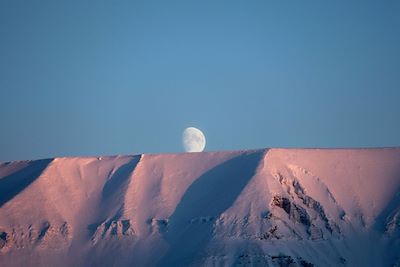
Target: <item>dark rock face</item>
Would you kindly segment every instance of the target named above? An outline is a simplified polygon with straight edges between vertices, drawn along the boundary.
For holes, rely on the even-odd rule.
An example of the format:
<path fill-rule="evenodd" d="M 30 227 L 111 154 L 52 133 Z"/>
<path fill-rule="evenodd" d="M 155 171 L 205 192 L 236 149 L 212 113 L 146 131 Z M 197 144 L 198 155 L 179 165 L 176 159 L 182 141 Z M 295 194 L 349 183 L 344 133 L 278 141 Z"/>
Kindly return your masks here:
<path fill-rule="evenodd" d="M 271 256 L 272 261 L 273 263 L 277 263 L 279 267 L 292 267 L 296 266 L 295 263 L 295 262 L 291 256 L 281 255 L 277 255 L 279 256 Z"/>
<path fill-rule="evenodd" d="M 273 197 L 272 201 L 272 205 L 282 208 L 289 216 L 290 219 L 300 223 L 308 227 L 311 225 L 310 217 L 307 212 L 303 207 L 297 205 L 289 200 L 288 198 L 277 195 Z"/>
<path fill-rule="evenodd" d="M 8 240 L 8 234 L 6 232 L 0 231 L 0 249 L 2 249 L 6 244 Z"/>
<path fill-rule="evenodd" d="M 303 267 L 314 267 L 314 264 L 311 263 L 305 260 L 300 258 L 299 261 L 300 266 Z"/>
<path fill-rule="evenodd" d="M 50 227 L 50 223 L 46 221 L 46 223 L 45 221 L 41 229 L 40 230 L 39 234 L 37 238 L 38 241 L 41 241 L 45 236 Z"/>
<path fill-rule="evenodd" d="M 288 172 L 284 174 L 280 172 L 273 173 L 273 175 L 277 181 L 281 184 L 284 190 L 281 194 L 277 194 L 272 197 L 271 206 L 281 208 L 287 215 L 291 222 L 302 224 L 305 228 L 309 239 L 316 240 L 326 239 L 330 236 L 340 237 L 342 231 L 336 222 L 328 217 L 322 204 L 307 194 L 307 193 L 300 181 L 301 180 L 297 175 L 296 171 L 289 170 Z M 345 216 L 344 210 L 338 205 L 336 200 L 324 183 L 318 182 L 321 187 L 325 192 L 328 199 L 332 206 L 336 207 L 341 217 Z M 302 170 L 302 172 L 310 176 L 309 172 Z M 315 181 L 319 181 L 317 177 L 314 177 Z M 292 166 L 295 170 L 297 168 Z"/>
<path fill-rule="evenodd" d="M 302 200 L 303 204 L 312 209 L 317 213 L 319 217 L 324 223 L 327 230 L 332 234 L 333 230 L 331 226 L 324 210 L 324 209 L 320 203 L 309 196 L 305 194 L 305 190 L 304 189 L 301 185 L 299 181 L 294 180 L 292 183 L 293 185 L 294 191 L 298 197 Z"/>
<path fill-rule="evenodd" d="M 92 237 L 92 242 L 95 244 L 101 240 L 107 238 L 112 237 L 119 238 L 124 237 L 135 236 L 135 232 L 133 228 L 130 220 L 110 220 L 102 223 L 97 226 L 95 232 Z M 90 225 L 89 228 L 93 228 Z"/>
<path fill-rule="evenodd" d="M 6 230 L 0 231 L 0 250 L 17 249 L 30 248 L 34 247 L 35 248 L 48 247 L 52 249 L 56 249 L 60 246 L 69 244 L 71 240 L 71 231 L 70 227 L 67 222 L 60 224 L 56 222 L 43 221 L 43 223 L 36 225 L 30 225 L 26 227 L 17 226 Z"/>
<path fill-rule="evenodd" d="M 307 261 L 300 257 L 293 257 L 289 255 L 281 254 L 276 255 L 260 254 L 243 253 L 237 256 L 236 261 L 233 266 L 263 266 L 286 267 L 315 267 L 312 263 Z"/>

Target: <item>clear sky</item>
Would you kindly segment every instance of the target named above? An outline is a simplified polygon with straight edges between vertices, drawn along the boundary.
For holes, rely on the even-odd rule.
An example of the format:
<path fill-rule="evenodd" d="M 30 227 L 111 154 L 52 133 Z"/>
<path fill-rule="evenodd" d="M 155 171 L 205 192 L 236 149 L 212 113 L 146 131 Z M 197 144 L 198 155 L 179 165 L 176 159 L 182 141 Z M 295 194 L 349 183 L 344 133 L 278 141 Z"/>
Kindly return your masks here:
<path fill-rule="evenodd" d="M 206 151 L 270 147 L 373 147 L 400 146 L 400 1 L 242 1 L 188 1 L 59 1 L 51 0 L 35 1 L 1 0 L 0 8 L 0 160 L 32 159 L 59 156 L 182 152 L 181 135 L 185 127 L 192 126 L 202 129 L 207 139 Z"/>

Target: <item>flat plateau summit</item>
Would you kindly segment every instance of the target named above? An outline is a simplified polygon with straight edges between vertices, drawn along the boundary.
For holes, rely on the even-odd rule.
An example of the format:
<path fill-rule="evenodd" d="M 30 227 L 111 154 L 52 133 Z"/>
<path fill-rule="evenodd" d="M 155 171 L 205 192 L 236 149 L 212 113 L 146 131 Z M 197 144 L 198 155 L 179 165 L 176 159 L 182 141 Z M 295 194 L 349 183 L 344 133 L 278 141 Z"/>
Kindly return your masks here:
<path fill-rule="evenodd" d="M 241 151 L 170 154 L 146 154 L 129 156 L 60 158 L 0 163 L 0 266 L 292 266 L 400 266 L 400 148 L 378 149 L 266 149 Z"/>

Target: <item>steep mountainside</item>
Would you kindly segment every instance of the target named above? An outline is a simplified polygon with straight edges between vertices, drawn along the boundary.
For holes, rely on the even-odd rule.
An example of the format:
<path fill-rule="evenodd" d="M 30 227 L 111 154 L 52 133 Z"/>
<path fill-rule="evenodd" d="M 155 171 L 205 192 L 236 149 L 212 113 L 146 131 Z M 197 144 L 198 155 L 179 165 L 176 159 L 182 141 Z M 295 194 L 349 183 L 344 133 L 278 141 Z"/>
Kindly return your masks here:
<path fill-rule="evenodd" d="M 42 160 L 0 163 L 0 266 L 400 266 L 400 148 L 386 149 L 269 149 L 227 152 L 215 152 L 82 158 L 58 158 Z"/>

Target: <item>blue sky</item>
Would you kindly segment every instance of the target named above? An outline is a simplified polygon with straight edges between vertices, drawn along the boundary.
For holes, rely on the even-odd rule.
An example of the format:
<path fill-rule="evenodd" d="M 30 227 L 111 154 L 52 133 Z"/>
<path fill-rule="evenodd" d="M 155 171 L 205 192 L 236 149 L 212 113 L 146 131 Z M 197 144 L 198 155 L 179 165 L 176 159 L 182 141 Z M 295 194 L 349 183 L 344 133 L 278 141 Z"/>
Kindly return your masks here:
<path fill-rule="evenodd" d="M 181 135 L 184 127 L 193 126 L 202 129 L 207 139 L 207 150 L 229 150 L 268 147 L 373 147 L 400 146 L 400 1 L 103 1 L 29 1 L 5 0 L 0 2 L 0 160 L 31 159 L 60 156 L 182 152 Z"/>

